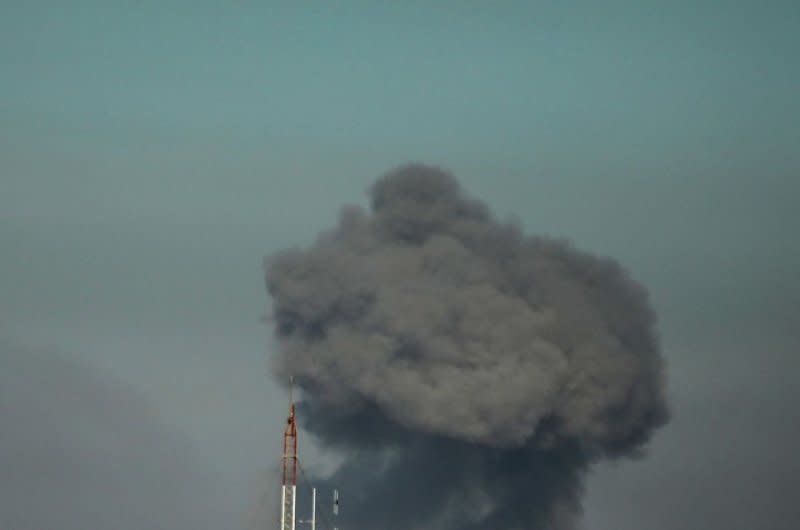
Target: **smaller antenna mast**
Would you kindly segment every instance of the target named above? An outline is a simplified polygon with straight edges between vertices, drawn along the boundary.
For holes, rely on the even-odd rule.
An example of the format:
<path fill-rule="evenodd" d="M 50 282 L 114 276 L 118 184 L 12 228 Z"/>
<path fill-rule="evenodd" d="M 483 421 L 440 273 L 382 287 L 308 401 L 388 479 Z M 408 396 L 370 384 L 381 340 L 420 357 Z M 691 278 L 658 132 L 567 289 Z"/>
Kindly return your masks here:
<path fill-rule="evenodd" d="M 334 489 L 333 494 L 333 503 L 332 508 L 333 514 L 334 516 L 338 516 L 339 512 L 339 494 L 338 489 Z M 338 530 L 338 528 L 334 526 L 334 530 Z"/>

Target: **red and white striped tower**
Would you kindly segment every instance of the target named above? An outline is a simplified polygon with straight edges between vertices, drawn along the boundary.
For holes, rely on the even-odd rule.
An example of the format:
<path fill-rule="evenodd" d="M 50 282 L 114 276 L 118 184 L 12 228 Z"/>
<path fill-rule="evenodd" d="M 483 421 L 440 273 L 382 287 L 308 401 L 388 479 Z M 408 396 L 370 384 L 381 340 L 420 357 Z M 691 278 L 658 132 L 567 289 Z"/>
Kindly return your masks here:
<path fill-rule="evenodd" d="M 290 409 L 284 433 L 283 448 L 283 476 L 281 512 L 281 530 L 295 530 L 296 494 L 298 457 L 297 452 L 297 430 L 295 416 L 295 405 L 292 396 L 292 383 L 290 379 Z"/>

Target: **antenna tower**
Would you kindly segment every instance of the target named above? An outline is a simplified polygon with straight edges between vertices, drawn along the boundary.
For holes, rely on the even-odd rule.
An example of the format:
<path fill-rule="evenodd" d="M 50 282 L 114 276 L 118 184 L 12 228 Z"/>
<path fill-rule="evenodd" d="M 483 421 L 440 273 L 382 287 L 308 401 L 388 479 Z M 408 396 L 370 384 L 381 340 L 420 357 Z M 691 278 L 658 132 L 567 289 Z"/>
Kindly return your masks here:
<path fill-rule="evenodd" d="M 283 444 L 283 456 L 282 460 L 283 470 L 282 500 L 281 507 L 281 530 L 295 530 L 296 495 L 298 458 L 297 451 L 297 431 L 295 413 L 295 406 L 292 395 L 293 381 L 290 377 L 290 408 L 284 433 Z"/>

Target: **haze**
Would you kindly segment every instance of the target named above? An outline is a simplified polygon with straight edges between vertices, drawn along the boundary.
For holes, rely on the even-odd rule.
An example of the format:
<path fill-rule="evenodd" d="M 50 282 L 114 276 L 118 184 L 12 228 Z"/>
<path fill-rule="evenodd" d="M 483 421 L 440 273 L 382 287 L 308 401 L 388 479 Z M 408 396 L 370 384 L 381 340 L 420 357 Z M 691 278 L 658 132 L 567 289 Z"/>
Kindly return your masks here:
<path fill-rule="evenodd" d="M 267 360 L 276 348 L 262 319 L 268 308 L 261 265 L 263 256 L 286 247 L 308 245 L 319 230 L 332 225 L 343 203 L 367 204 L 366 188 L 383 172 L 411 160 L 445 167 L 499 216 L 515 217 L 526 231 L 569 239 L 584 250 L 615 257 L 649 290 L 661 331 L 673 419 L 654 439 L 644 460 L 599 466 L 588 481 L 582 525 L 588 529 L 790 529 L 798 519 L 800 417 L 797 412 L 800 335 L 800 247 L 796 233 L 800 187 L 800 10 L 794 2 L 577 2 L 458 2 L 385 4 L 354 2 L 308 6 L 267 2 L 7 2 L 0 3 L 0 393 L 0 516 L 31 528 L 171 527 L 255 528 L 264 499 L 279 492 L 270 471 L 277 461 L 286 397 L 268 375 Z M 119 423 L 95 413 L 80 388 L 89 389 Z M 309 466 L 325 467 L 327 456 L 308 445 Z M 140 519 L 114 520 L 114 514 L 129 514 L 133 504 Z M 156 496 L 152 483 L 170 484 Z"/>

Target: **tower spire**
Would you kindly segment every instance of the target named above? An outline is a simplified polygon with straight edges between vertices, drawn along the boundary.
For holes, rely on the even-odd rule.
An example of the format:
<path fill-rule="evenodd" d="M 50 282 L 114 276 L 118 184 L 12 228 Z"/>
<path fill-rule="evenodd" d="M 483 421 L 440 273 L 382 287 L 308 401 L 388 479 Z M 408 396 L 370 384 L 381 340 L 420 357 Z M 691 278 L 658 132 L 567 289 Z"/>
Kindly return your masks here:
<path fill-rule="evenodd" d="M 282 505 L 281 514 L 281 530 L 295 530 L 296 493 L 297 473 L 297 431 L 295 413 L 295 406 L 292 393 L 293 377 L 290 377 L 289 394 L 290 400 L 289 414 L 284 432 L 282 465 L 283 465 Z"/>

